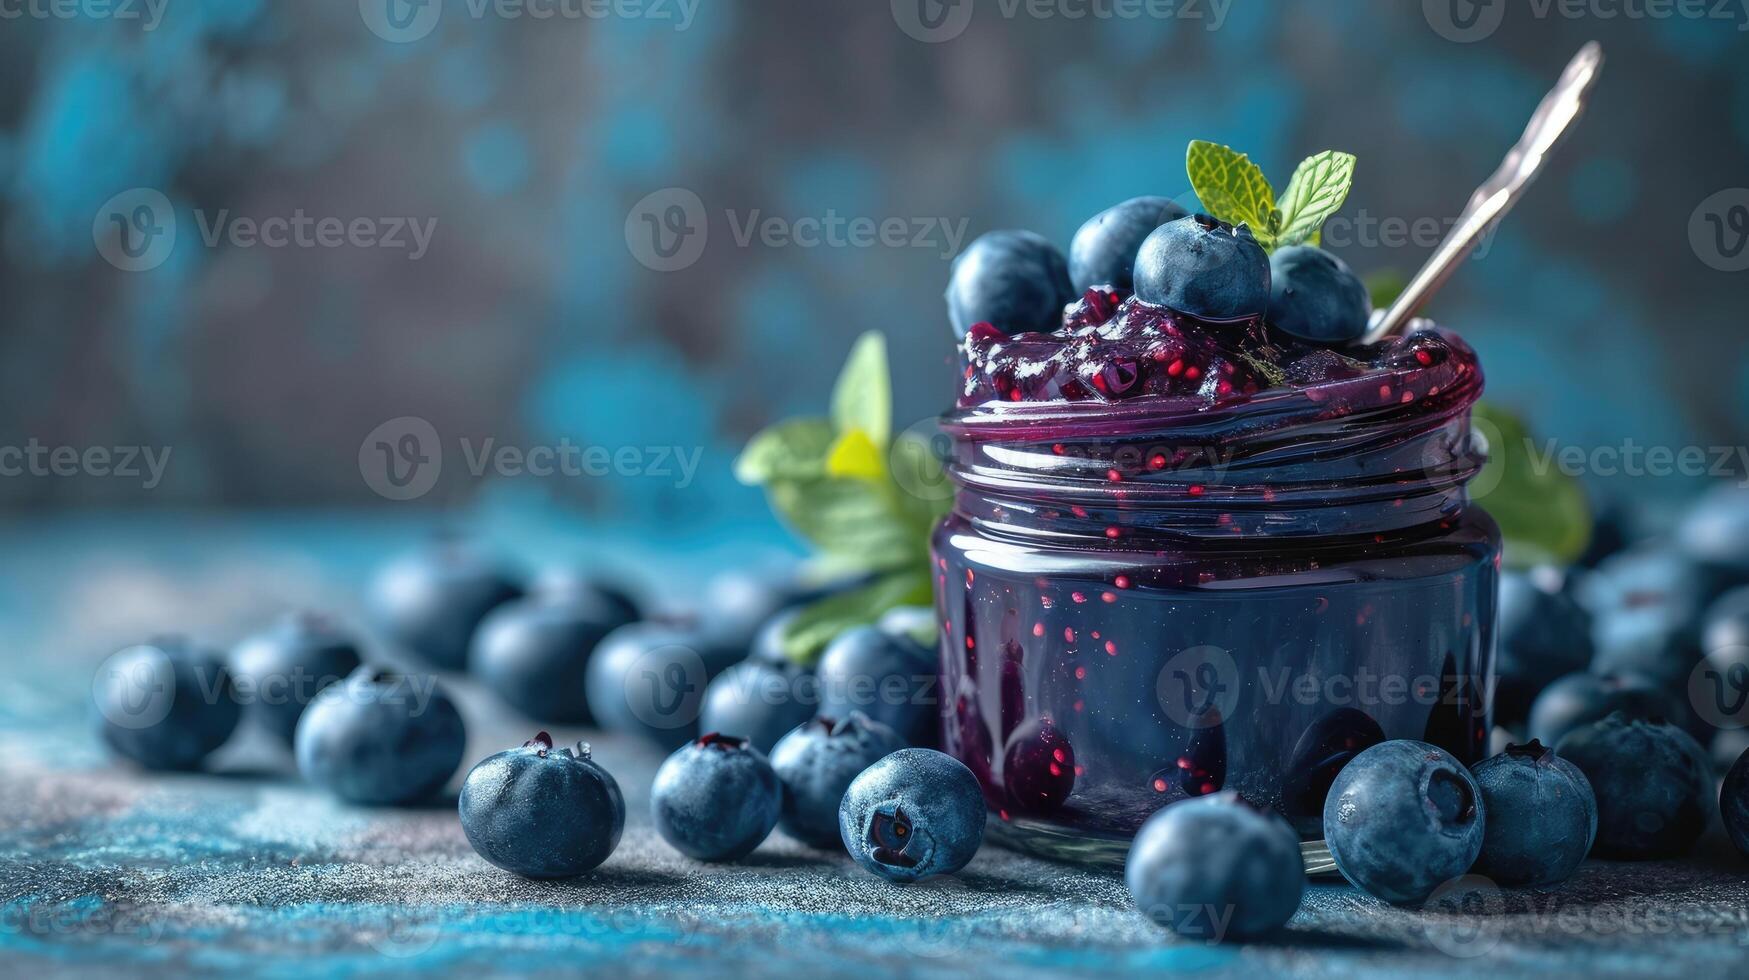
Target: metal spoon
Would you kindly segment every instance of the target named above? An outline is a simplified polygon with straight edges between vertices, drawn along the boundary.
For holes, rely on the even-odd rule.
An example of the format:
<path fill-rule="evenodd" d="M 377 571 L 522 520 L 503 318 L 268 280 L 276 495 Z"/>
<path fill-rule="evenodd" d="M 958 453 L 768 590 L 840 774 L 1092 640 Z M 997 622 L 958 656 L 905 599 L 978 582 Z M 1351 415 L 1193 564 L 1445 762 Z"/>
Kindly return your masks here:
<path fill-rule="evenodd" d="M 1499 169 L 1475 191 L 1451 232 L 1388 309 L 1376 316 L 1362 342 L 1375 343 L 1404 332 L 1413 317 L 1455 272 L 1457 267 L 1522 197 L 1552 151 L 1562 141 L 1582 113 L 1603 65 L 1602 47 L 1595 41 L 1585 44 L 1567 66 L 1557 84 L 1540 103 L 1518 143 L 1509 151 Z"/>

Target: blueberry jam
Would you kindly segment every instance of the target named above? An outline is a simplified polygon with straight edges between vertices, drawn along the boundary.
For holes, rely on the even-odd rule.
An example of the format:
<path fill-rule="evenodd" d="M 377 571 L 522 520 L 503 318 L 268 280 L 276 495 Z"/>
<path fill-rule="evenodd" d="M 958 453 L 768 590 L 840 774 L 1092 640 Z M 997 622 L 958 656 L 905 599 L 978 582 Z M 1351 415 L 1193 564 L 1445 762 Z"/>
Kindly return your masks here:
<path fill-rule="evenodd" d="M 1118 864 L 1138 827 L 1163 805 L 1228 789 L 1283 814 L 1304 839 L 1321 837 L 1323 805 L 1334 776 L 1353 755 L 1388 738 L 1432 742 L 1468 765 L 1486 754 L 1500 532 L 1465 489 L 1486 458 L 1468 423 L 1483 380 L 1473 351 L 1456 335 L 1427 325 L 1379 345 L 1329 348 L 1296 341 L 1257 321 L 1205 322 L 1098 288 L 1067 309 L 1062 330 L 1006 337 L 974 325 L 962 345 L 966 377 L 959 408 L 945 419 L 956 505 L 932 538 L 945 698 L 943 745 L 979 778 L 996 838 L 1049 856 Z"/>

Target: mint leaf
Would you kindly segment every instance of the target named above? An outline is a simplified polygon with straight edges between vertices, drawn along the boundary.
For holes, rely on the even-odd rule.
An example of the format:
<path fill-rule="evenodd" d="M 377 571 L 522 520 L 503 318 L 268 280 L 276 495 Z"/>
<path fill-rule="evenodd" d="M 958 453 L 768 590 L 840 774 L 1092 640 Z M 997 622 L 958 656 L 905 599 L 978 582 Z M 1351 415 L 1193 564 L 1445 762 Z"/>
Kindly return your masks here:
<path fill-rule="evenodd" d="M 919 560 L 927 553 L 927 532 L 905 514 L 896 488 L 890 482 L 848 478 L 809 480 L 778 480 L 766 484 L 768 503 L 789 528 L 809 542 L 818 551 L 839 560 L 844 566 L 870 570 L 888 569 Z"/>
<path fill-rule="evenodd" d="M 888 360 L 884 337 L 879 331 L 868 331 L 857 340 L 836 382 L 831 399 L 831 419 L 839 435 L 859 429 L 868 435 L 877 447 L 884 449 L 890 440 L 892 405 Z"/>
<path fill-rule="evenodd" d="M 812 667 L 827 644 L 844 631 L 873 624 L 886 610 L 905 605 L 927 605 L 934 601 L 927 563 L 920 563 L 914 567 L 890 573 L 862 587 L 827 597 L 803 608 L 784 628 L 781 643 L 786 656 L 804 667 Z"/>
<path fill-rule="evenodd" d="M 832 449 L 826 463 L 826 475 L 833 477 L 842 477 L 869 480 L 882 480 L 888 475 L 887 464 L 878 447 L 867 433 L 858 427 L 841 433 Z"/>
<path fill-rule="evenodd" d="M 1335 151 L 1325 151 L 1305 159 L 1296 170 L 1279 203 L 1280 227 L 1277 244 L 1282 247 L 1312 243 L 1324 221 L 1338 210 L 1345 201 L 1352 184 L 1356 159 L 1352 154 Z"/>
<path fill-rule="evenodd" d="M 1245 155 L 1225 146 L 1194 139 L 1189 145 L 1186 163 L 1188 175 L 1193 188 L 1207 213 L 1232 225 L 1246 224 L 1266 251 L 1273 250 L 1281 227 L 1282 215 L 1275 203 L 1273 189 L 1260 168 Z"/>
<path fill-rule="evenodd" d="M 1484 506 L 1497 523 L 1506 541 L 1506 563 L 1519 567 L 1546 562 L 1569 564 L 1583 553 L 1589 541 L 1592 523 L 1589 505 L 1582 485 L 1556 467 L 1533 443 L 1529 429 L 1519 417 L 1496 406 L 1480 402 L 1473 411 L 1474 424 L 1486 437 L 1490 454 L 1487 464 L 1472 482 L 1474 501 Z"/>
<path fill-rule="evenodd" d="M 825 419 L 789 419 L 768 427 L 753 437 L 734 463 L 736 479 L 745 485 L 758 486 L 777 480 L 812 480 L 825 476 L 827 460 L 835 442 L 833 425 Z"/>

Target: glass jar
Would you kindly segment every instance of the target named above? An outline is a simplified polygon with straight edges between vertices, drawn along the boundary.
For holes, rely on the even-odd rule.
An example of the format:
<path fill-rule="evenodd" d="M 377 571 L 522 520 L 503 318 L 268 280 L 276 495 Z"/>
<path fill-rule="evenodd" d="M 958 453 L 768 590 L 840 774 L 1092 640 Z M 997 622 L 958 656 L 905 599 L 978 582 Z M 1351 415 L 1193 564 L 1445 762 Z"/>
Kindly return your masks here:
<path fill-rule="evenodd" d="M 1472 351 L 1452 334 L 1438 333 L 1452 357 L 1211 405 L 1164 398 L 1109 402 L 984 402 L 946 417 L 956 504 L 932 537 L 941 637 L 945 749 L 972 768 L 984 789 L 995 839 L 1052 857 L 1120 864 L 1140 823 L 1164 804 L 1226 788 L 1283 813 L 1306 840 L 1321 837 L 1323 800 L 1336 773 L 1358 751 L 1385 739 L 1412 738 L 1439 744 L 1467 763 L 1482 759 L 1488 739 L 1499 531 L 1468 498 L 1467 485 L 1486 459 L 1468 418 L 1483 382 Z"/>

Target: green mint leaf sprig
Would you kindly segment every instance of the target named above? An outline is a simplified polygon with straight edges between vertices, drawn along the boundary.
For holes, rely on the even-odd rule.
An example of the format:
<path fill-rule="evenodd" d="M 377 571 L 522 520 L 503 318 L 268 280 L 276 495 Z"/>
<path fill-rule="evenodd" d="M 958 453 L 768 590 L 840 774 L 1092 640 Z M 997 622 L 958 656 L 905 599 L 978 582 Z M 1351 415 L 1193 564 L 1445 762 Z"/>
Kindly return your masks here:
<path fill-rule="evenodd" d="M 774 511 L 787 526 L 811 545 L 819 562 L 835 572 L 867 575 L 869 584 L 821 600 L 801 611 L 788 625 L 781 640 L 787 657 L 810 666 L 829 642 L 843 630 L 872 623 L 895 605 L 927 604 L 931 598 L 927 543 L 934 524 L 947 508 L 949 493 L 916 493 L 912 488 L 944 487 L 940 462 L 921 439 L 908 435 L 893 438 L 890 375 L 884 337 L 875 331 L 858 338 L 831 395 L 829 417 L 784 420 L 756 434 L 735 462 L 735 474 L 742 483 L 763 487 Z M 894 473 L 895 464 L 910 478 L 902 485 Z"/>
<path fill-rule="evenodd" d="M 1248 156 L 1223 145 L 1194 139 L 1188 146 L 1186 164 L 1189 179 L 1206 212 L 1233 225 L 1245 224 L 1267 253 L 1287 246 L 1319 244 L 1321 225 L 1343 205 L 1352 184 L 1356 159 L 1352 154 L 1328 150 L 1307 158 L 1296 169 L 1285 192 L 1277 199 L 1268 178 Z"/>

